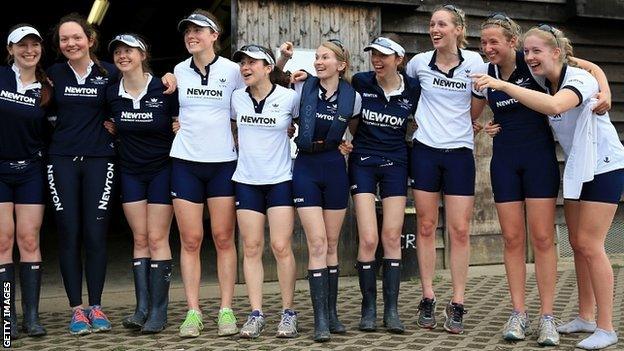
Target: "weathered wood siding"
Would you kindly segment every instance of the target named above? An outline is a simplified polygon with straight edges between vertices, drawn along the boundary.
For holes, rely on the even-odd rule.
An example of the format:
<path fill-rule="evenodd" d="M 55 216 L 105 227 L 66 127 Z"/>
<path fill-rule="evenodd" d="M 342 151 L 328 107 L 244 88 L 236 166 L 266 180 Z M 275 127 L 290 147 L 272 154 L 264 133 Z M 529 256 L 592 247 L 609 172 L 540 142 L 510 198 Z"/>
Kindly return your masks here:
<path fill-rule="evenodd" d="M 367 56 L 357 54 L 375 37 L 379 35 L 381 28 L 380 21 L 380 10 L 378 6 L 366 6 L 325 2 L 320 3 L 300 1 L 261 1 L 237 0 L 237 27 L 233 37 L 236 38 L 235 45 L 239 46 L 251 43 L 256 43 L 269 47 L 273 50 L 286 40 L 294 43 L 295 47 L 316 49 L 323 40 L 340 38 L 352 54 L 352 67 L 355 72 L 370 69 Z"/>
<path fill-rule="evenodd" d="M 579 18 L 573 1 L 557 0 L 503 1 L 477 0 L 456 0 L 452 2 L 467 13 L 469 49 L 479 50 L 480 24 L 487 15 L 495 11 L 503 11 L 521 25 L 525 30 L 539 23 L 550 23 L 563 30 L 571 40 L 574 47 L 576 56 L 590 60 L 601 66 L 608 76 L 613 96 L 613 106 L 610 116 L 620 135 L 620 139 L 624 139 L 624 59 L 624 37 L 617 35 L 621 30 L 621 22 Z M 475 152 L 477 172 L 476 204 L 471 236 L 472 252 L 471 264 L 481 264 L 502 262 L 502 251 L 503 243 L 492 197 L 489 176 L 489 163 L 491 156 L 491 141 L 486 135 L 481 135 L 476 138 Z M 414 6 L 382 5 L 382 33 L 394 32 L 401 35 L 409 55 L 432 49 L 428 31 L 429 19 L 432 10 L 441 3 L 440 1 L 425 0 L 414 2 Z M 564 224 L 561 194 L 558 201 L 557 224 Z M 489 120 L 491 113 L 487 107 L 481 122 Z M 558 157 L 561 163 L 564 156 L 559 148 Z"/>
<path fill-rule="evenodd" d="M 275 50 L 285 41 L 292 41 L 296 47 L 316 49 L 323 40 L 339 38 L 352 53 L 359 53 L 372 39 L 379 35 L 381 29 L 380 20 L 381 16 L 379 7 L 347 4 L 305 2 L 301 1 L 261 1 L 237 0 L 235 9 L 236 27 L 233 32 L 233 47 L 239 47 L 246 44 L 256 43 Z M 339 245 L 339 255 L 341 267 L 341 274 L 350 275 L 355 274 L 355 264 L 357 252 L 357 234 L 355 220 L 351 211 L 346 216 Z M 307 274 L 307 259 L 308 254 L 305 235 L 297 218 L 293 240 L 293 248 L 297 265 L 297 275 L 300 279 Z M 270 241 L 267 227 L 265 242 L 264 262 L 265 268 L 265 280 L 277 280 L 274 258 L 269 245 Z M 369 70 L 369 64 L 367 55 L 352 54 L 352 72 Z M 239 241 L 238 247 L 239 259 L 242 263 L 242 241 Z M 243 282 L 242 264 L 239 264 L 239 281 Z"/>

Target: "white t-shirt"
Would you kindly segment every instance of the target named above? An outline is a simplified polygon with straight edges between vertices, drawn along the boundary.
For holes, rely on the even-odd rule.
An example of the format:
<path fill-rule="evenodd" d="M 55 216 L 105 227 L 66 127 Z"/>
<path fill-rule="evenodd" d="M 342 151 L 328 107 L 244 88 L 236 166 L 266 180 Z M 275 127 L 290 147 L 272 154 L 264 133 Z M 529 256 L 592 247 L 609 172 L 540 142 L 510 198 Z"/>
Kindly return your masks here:
<path fill-rule="evenodd" d="M 599 85 L 595 78 L 585 70 L 565 65 L 562 70 L 559 85 L 560 89 L 571 89 L 579 98 L 579 103 L 576 107 L 558 115 L 548 116 L 550 124 L 556 137 L 567 157 L 570 153 L 574 143 L 574 134 L 579 115 L 590 101 L 593 96 L 599 92 Z M 624 147 L 620 141 L 616 130 L 610 120 L 608 113 L 593 116 L 596 120 L 597 161 L 594 174 L 601 174 L 624 167 Z M 544 77 L 535 76 L 536 81 L 550 92 L 550 84 L 546 82 Z"/>
<path fill-rule="evenodd" d="M 232 112 L 238 127 L 238 134 L 239 156 L 235 173 L 232 178 L 236 182 L 255 185 L 275 184 L 292 179 L 292 161 L 290 153 L 290 144 L 287 129 L 298 116 L 299 108 L 299 99 L 295 91 L 275 84 L 273 90 L 265 99 L 256 103 L 246 89 L 237 89 L 232 95 Z"/>
<path fill-rule="evenodd" d="M 483 69 L 483 60 L 478 53 L 466 50 L 460 49 L 459 54 L 460 62 L 458 66 L 450 70 L 448 75 L 438 70 L 435 65 L 435 50 L 417 54 L 407 64 L 406 73 L 410 76 L 419 79 L 422 89 L 415 116 L 418 127 L 413 138 L 426 145 L 436 148 L 455 148 L 466 147 L 473 149 L 474 139 L 470 112 L 472 95 L 472 82 L 469 75 Z"/>
<path fill-rule="evenodd" d="M 236 160 L 237 156 L 230 125 L 230 111 L 231 97 L 234 90 L 245 86 L 241 76 L 239 66 L 235 63 L 225 58 L 218 56 L 207 68 L 207 77 L 202 77 L 196 70 L 192 57 L 176 65 L 174 72 L 178 86 L 180 128 L 173 141 L 170 156 L 181 159 L 198 162 L 224 162 Z"/>

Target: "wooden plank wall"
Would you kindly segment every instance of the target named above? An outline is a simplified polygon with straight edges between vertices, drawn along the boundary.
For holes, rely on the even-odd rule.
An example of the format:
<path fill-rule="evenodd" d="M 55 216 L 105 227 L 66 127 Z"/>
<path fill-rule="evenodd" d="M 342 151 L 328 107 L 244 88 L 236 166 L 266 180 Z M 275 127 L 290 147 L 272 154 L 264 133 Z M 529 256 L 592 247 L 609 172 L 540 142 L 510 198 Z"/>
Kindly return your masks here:
<path fill-rule="evenodd" d="M 351 52 L 360 52 L 372 39 L 379 35 L 381 28 L 379 20 L 381 16 L 379 7 L 324 2 L 320 3 L 297 1 L 263 1 L 237 0 L 236 5 L 236 30 L 232 37 L 236 47 L 251 43 L 259 44 L 275 50 L 283 41 L 292 41 L 296 47 L 314 49 L 324 40 L 340 38 Z M 339 246 L 339 255 L 342 275 L 356 275 L 355 264 L 357 252 L 357 234 L 353 213 L 348 213 L 344 224 Z M 297 265 L 297 276 L 302 279 L 307 273 L 307 247 L 304 232 L 297 219 L 293 241 L 293 248 Z M 275 262 L 272 254 L 267 229 L 266 233 L 264 258 L 265 264 L 265 280 L 277 280 Z M 370 69 L 367 55 L 352 55 L 352 72 Z M 239 262 L 242 262 L 242 242 L 238 243 Z M 239 264 L 239 281 L 243 282 L 242 264 Z"/>
<path fill-rule="evenodd" d="M 240 46 L 251 43 L 257 43 L 275 49 L 284 41 L 292 41 L 296 47 L 314 49 L 324 40 L 340 38 L 351 53 L 358 53 L 375 37 L 379 35 L 381 28 L 380 21 L 380 10 L 378 6 L 366 6 L 325 2 L 318 3 L 303 1 L 262 1 L 238 0 L 237 26 L 236 45 Z M 352 54 L 352 71 L 356 72 L 370 69 L 368 56 Z"/>
<path fill-rule="evenodd" d="M 478 50 L 480 30 L 480 24 L 489 13 L 496 11 L 504 11 L 521 25 L 525 30 L 539 23 L 550 23 L 563 30 L 571 40 L 577 56 L 594 62 L 601 66 L 608 76 L 613 96 L 613 106 L 610 116 L 620 135 L 620 139 L 624 139 L 624 41 L 624 37 L 618 34 L 622 24 L 614 21 L 604 21 L 593 19 L 581 19 L 575 16 L 573 2 L 562 0 L 499 1 L 485 0 L 456 0 L 452 2 L 467 13 L 469 49 Z M 471 240 L 473 253 L 470 264 L 481 264 L 502 262 L 502 240 L 492 198 L 489 177 L 489 161 L 491 157 L 491 141 L 482 134 L 476 141 L 475 155 L 477 160 L 477 184 L 476 205 Z M 382 33 L 393 32 L 401 35 L 409 55 L 432 49 L 428 31 L 430 13 L 441 1 L 423 0 L 412 6 L 382 5 Z M 562 207 L 563 200 L 559 197 L 557 223 L 564 223 Z M 491 114 L 488 110 L 482 117 L 483 122 L 490 118 Z M 559 161 L 564 160 L 559 148 Z"/>

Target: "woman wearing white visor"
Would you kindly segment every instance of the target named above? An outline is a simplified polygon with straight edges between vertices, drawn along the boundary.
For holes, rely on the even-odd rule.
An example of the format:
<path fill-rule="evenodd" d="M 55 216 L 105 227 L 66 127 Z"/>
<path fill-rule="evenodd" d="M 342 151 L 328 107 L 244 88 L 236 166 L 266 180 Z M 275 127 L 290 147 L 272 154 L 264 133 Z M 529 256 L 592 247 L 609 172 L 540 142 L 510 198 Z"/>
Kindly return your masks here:
<path fill-rule="evenodd" d="M 236 90 L 232 96 L 232 122 L 237 130 L 239 153 L 238 165 L 232 178 L 235 183 L 237 219 L 244 251 L 243 270 L 252 311 L 241 329 L 240 336 L 244 338 L 257 338 L 265 327 L 265 318 L 262 312 L 262 287 L 264 276 L 262 261 L 265 233 L 265 220 L 268 218 L 271 246 L 277 265 L 277 272 L 282 298 L 282 317 L 277 329 L 277 337 L 289 338 L 297 336 L 297 316 L 293 309 L 296 265 L 291 243 L 294 224 L 294 209 L 292 199 L 292 172 L 289 137 L 287 130 L 298 116 L 299 100 L 295 91 L 288 89 L 289 79 L 275 64 L 275 60 L 269 49 L 256 45 L 246 45 L 233 54 L 233 60 L 240 63 L 240 71 L 248 88 Z"/>

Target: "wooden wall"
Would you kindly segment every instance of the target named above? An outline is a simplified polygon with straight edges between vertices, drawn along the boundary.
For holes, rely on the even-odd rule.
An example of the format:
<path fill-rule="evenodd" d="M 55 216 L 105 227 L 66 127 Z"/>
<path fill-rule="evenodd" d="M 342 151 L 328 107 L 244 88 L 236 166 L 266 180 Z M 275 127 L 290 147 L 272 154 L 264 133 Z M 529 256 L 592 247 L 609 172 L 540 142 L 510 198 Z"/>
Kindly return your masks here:
<path fill-rule="evenodd" d="M 574 1 L 558 0 L 536 0 L 514 1 L 456 0 L 451 2 L 464 10 L 467 16 L 469 49 L 479 50 L 480 23 L 493 11 L 503 11 L 522 26 L 525 30 L 539 23 L 549 23 L 564 31 L 571 40 L 574 47 L 576 56 L 590 60 L 601 66 L 608 76 L 613 96 L 613 106 L 610 116 L 620 135 L 620 139 L 624 139 L 624 37 L 618 34 L 621 30 L 622 21 L 618 21 L 590 18 L 581 18 L 577 15 Z M 489 161 L 491 157 L 491 141 L 486 135 L 479 135 L 476 140 L 475 154 L 477 166 L 477 179 L 476 202 L 471 240 L 472 246 L 471 264 L 481 264 L 502 262 L 502 239 L 492 197 L 489 176 Z M 416 2 L 414 6 L 404 6 L 406 2 L 386 1 L 381 10 L 382 33 L 393 32 L 401 35 L 409 55 L 432 49 L 428 31 L 428 25 L 431 12 L 441 1 L 424 0 Z M 557 224 L 564 224 L 562 205 L 563 201 L 560 194 L 558 202 Z M 487 107 L 481 122 L 489 120 L 491 113 Z M 559 147 L 558 154 L 559 161 L 563 162 L 563 155 Z"/>

